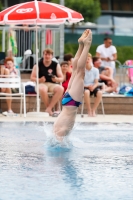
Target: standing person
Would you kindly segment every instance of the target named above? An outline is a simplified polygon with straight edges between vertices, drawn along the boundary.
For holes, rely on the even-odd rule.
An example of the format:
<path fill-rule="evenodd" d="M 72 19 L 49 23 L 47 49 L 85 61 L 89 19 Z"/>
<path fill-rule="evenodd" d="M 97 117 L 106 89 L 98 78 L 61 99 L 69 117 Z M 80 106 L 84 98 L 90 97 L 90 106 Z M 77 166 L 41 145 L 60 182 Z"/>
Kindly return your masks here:
<path fill-rule="evenodd" d="M 63 97 L 62 102 L 63 107 L 62 110 L 54 124 L 53 129 L 54 134 L 57 140 L 61 142 L 62 142 L 64 137 L 68 135 L 72 129 L 74 125 L 77 112 L 79 106 L 81 101 L 82 101 L 84 89 L 84 79 L 86 62 L 88 54 L 88 52 L 90 48 L 92 40 L 92 34 L 90 30 L 88 28 L 87 30 L 83 32 L 82 36 L 78 39 L 79 47 L 75 56 L 72 63 L 73 69 L 71 79 L 70 79 L 67 91 Z"/>
<path fill-rule="evenodd" d="M 43 58 L 39 61 L 38 65 L 39 69 L 38 68 L 39 78 L 39 92 L 40 96 L 46 107 L 45 113 L 46 112 L 48 112 L 50 116 L 55 116 L 55 114 L 52 110 L 55 105 L 61 98 L 63 94 L 64 89 L 63 88 L 59 83 L 61 83 L 63 80 L 63 76 L 60 65 L 57 62 L 53 61 L 52 62 L 53 54 L 53 50 L 48 48 L 43 51 Z M 36 71 L 36 65 L 34 65 L 31 75 L 31 81 L 37 82 Z M 50 92 L 54 93 L 54 94 L 49 104 L 49 101 L 48 92 Z M 37 88 L 36 89 L 37 91 Z"/>
<path fill-rule="evenodd" d="M 116 72 L 115 63 L 116 59 L 117 61 L 117 52 L 116 47 L 112 45 L 112 39 L 108 37 L 104 39 L 104 44 L 98 46 L 96 50 L 96 56 L 101 58 L 102 62 L 102 66 L 108 66 L 112 68 L 113 72 L 113 76 L 114 76 Z"/>
<path fill-rule="evenodd" d="M 99 70 L 94 67 L 93 66 L 92 62 L 92 58 L 91 54 L 88 54 L 88 58 L 86 64 L 85 76 L 84 81 L 84 90 L 85 88 L 84 97 L 87 108 L 88 114 L 88 116 L 95 117 L 96 115 L 96 110 L 101 100 L 102 96 L 102 91 L 100 87 L 98 86 L 99 74 Z M 90 100 L 90 96 L 91 96 L 94 95 L 95 97 L 95 101 L 93 107 L 91 108 Z"/>
<path fill-rule="evenodd" d="M 63 75 L 63 80 L 62 85 L 64 88 L 64 93 L 67 89 L 68 85 L 71 75 L 72 74 L 68 72 L 69 66 L 67 61 L 63 61 L 60 65 L 61 65 L 61 67 Z"/>
<path fill-rule="evenodd" d="M 12 105 L 12 98 L 10 99 L 6 99 L 7 105 L 7 111 L 3 112 L 2 114 L 6 116 L 9 114 L 14 114 L 12 110 L 11 103 Z M 0 77 L 4 77 L 6 74 L 6 76 L 10 75 L 10 74 L 9 70 L 4 67 L 5 66 L 0 65 Z M 0 88 L 0 92 L 4 93 L 8 93 L 11 94 L 12 93 L 11 88 Z"/>

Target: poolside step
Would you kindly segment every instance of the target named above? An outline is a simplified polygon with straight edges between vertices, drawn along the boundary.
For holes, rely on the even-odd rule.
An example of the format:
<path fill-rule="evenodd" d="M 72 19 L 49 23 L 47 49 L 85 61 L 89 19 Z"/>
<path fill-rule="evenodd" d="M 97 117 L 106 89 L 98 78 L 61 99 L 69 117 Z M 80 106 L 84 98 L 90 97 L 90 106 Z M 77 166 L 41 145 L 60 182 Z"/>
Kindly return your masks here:
<path fill-rule="evenodd" d="M 104 107 L 105 111 L 105 114 L 124 114 L 128 115 L 133 114 L 133 98 L 131 97 L 119 97 L 112 95 L 113 96 L 109 95 L 107 96 L 109 97 L 105 96 L 103 98 Z M 34 111 L 36 110 L 36 97 L 26 97 L 27 112 Z M 20 103 L 20 101 L 18 100 L 13 100 L 12 104 L 12 108 L 14 112 L 19 113 Z M 21 73 L 21 77 L 23 82 L 30 81 L 30 77 L 31 73 Z M 2 107 L 2 111 L 8 110 L 7 109 L 7 105 L 5 100 L 0 100 L 0 110 Z M 98 108 L 98 113 L 101 114 L 102 114 L 101 103 Z M 44 111 L 45 109 L 45 107 L 43 103 L 41 101 L 41 111 Z M 116 75 L 116 79 L 118 83 L 120 77 L 118 72 Z M 85 104 L 84 109 L 84 113 L 87 113 L 86 106 Z M 79 114 L 81 111 L 81 107 L 80 105 L 78 112 Z M 93 104 L 94 98 L 91 99 L 91 100 Z M 126 81 L 128 81 L 128 79 L 126 76 Z"/>
<path fill-rule="evenodd" d="M 103 96 L 103 102 L 104 106 L 105 114 L 119 114 L 132 115 L 133 113 L 133 97 L 121 97 L 113 96 L 109 95 L 111 96 Z M 101 114 L 102 114 L 102 110 L 101 103 L 98 107 L 98 113 Z M 87 113 L 86 106 L 85 104 L 84 108 L 84 112 L 85 114 Z M 93 105 L 94 99 L 95 98 L 91 98 L 92 105 Z M 78 113 L 82 112 L 81 111 L 81 106 L 80 109 Z"/>
<path fill-rule="evenodd" d="M 133 98 L 131 97 L 119 97 L 113 96 L 109 95 L 111 96 L 105 97 L 107 96 L 103 97 L 103 101 L 105 112 L 105 114 L 122 114 L 129 115 L 133 114 Z M 36 111 L 36 97 L 26 97 L 27 112 L 29 112 Z M 12 104 L 12 108 L 14 112 L 19 113 L 20 105 L 20 101 L 18 100 L 13 100 Z M 7 105 L 5 100 L 0 100 L 0 108 L 2 108 L 2 111 L 6 111 L 7 109 Z M 102 114 L 102 112 L 101 103 L 98 108 L 98 113 L 101 114 Z M 45 109 L 45 107 L 43 103 L 41 101 L 41 111 L 43 112 Z M 86 106 L 85 104 L 84 109 L 84 114 L 86 114 L 87 113 Z M 81 107 L 80 105 L 78 112 L 79 113 L 81 113 Z M 91 102 L 93 105 L 94 98 L 91 98 Z"/>

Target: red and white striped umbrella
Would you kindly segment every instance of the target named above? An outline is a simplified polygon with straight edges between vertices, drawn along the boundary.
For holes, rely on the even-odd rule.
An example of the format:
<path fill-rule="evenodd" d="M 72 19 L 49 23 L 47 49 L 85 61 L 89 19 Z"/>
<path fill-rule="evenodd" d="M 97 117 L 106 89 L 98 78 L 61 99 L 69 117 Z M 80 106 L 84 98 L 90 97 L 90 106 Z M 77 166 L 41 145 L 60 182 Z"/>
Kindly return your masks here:
<path fill-rule="evenodd" d="M 33 24 L 37 25 L 46 24 L 44 25 L 52 24 L 56 25 L 55 24 L 59 25 L 65 23 L 66 19 L 67 20 L 72 23 L 76 23 L 80 21 L 84 20 L 83 15 L 79 13 L 62 5 L 57 4 L 53 3 L 41 2 L 36 0 L 34 1 L 28 2 L 15 5 L 8 8 L 0 12 L 0 24 Z M 36 68 L 37 80 L 37 111 L 39 114 L 39 93 L 38 84 L 39 86 L 38 77 L 38 67 Z M 37 54 L 38 47 L 37 28 L 36 29 L 36 60 L 38 60 L 38 52 Z"/>
<path fill-rule="evenodd" d="M 22 3 L 12 6 L 0 12 L 0 24 L 45 24 L 63 24 L 67 20 L 72 23 L 76 23 L 80 21 L 84 20 L 83 15 L 79 13 L 62 5 L 57 4 L 53 3 L 43 2 L 35 0 L 30 2 Z"/>

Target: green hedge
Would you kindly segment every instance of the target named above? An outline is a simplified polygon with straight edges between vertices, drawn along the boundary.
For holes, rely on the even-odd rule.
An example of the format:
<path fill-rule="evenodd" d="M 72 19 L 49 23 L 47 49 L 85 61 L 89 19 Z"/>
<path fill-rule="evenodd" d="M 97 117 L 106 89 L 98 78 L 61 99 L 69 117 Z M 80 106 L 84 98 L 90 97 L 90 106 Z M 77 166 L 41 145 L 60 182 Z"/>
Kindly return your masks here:
<path fill-rule="evenodd" d="M 126 60 L 131 59 L 133 60 L 133 47 L 131 46 L 116 46 L 118 55 L 118 60 L 122 63 L 124 63 Z M 74 56 L 78 47 L 78 44 L 74 44 L 66 43 L 65 46 L 65 53 L 72 53 Z M 97 45 L 92 45 L 90 49 L 90 53 L 94 56 L 96 51 Z"/>

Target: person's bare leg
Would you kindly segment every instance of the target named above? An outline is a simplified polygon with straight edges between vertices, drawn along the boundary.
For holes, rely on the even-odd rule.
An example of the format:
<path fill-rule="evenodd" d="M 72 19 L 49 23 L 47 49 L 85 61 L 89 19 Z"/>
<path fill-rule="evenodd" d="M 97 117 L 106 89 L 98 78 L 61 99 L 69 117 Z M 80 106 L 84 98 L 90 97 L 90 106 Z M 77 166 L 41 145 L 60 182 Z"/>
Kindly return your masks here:
<path fill-rule="evenodd" d="M 77 64 L 78 60 L 80 57 L 84 47 L 84 42 L 83 42 L 86 37 L 87 37 L 89 30 L 85 30 L 81 36 L 78 40 L 78 42 L 79 46 L 77 51 L 72 62 L 73 70 L 73 71 L 77 69 Z"/>
<path fill-rule="evenodd" d="M 117 92 L 117 90 L 118 84 L 116 82 L 112 83 L 111 81 L 107 81 L 107 83 L 108 87 L 111 87 L 109 88 L 108 89 L 108 92 L 114 92 L 112 91 Z M 112 68 L 108 68 L 110 69 L 103 70 L 101 74 L 102 74 L 108 77 L 113 78 L 113 69 Z M 106 90 L 106 92 L 107 92 L 107 91 Z"/>
<path fill-rule="evenodd" d="M 81 102 L 82 100 L 82 95 L 84 91 L 84 82 L 85 68 L 88 55 L 88 52 L 90 48 L 92 39 L 92 35 L 91 31 L 88 30 L 88 36 L 83 39 L 84 47 L 80 57 L 78 60 L 77 65 L 77 70 L 76 75 L 69 90 L 69 93 L 72 98 L 76 101 Z"/>
<path fill-rule="evenodd" d="M 57 86 L 55 87 L 53 93 L 54 91 L 54 94 L 51 100 L 51 101 L 45 111 L 49 113 L 51 116 L 53 112 L 52 113 L 52 109 L 62 96 L 64 91 L 63 87 L 59 85 L 60 86 Z"/>
<path fill-rule="evenodd" d="M 85 103 L 87 108 L 88 116 L 92 116 L 92 113 L 90 101 L 90 91 L 89 90 L 85 90 L 84 95 Z"/>
<path fill-rule="evenodd" d="M 101 87 L 101 92 L 104 93 L 105 91 L 105 89 L 106 87 L 104 82 L 103 85 Z"/>
<path fill-rule="evenodd" d="M 49 103 L 48 91 L 48 87 L 45 85 L 39 85 L 39 92 L 41 99 L 43 102 L 46 108 L 48 107 Z"/>
<path fill-rule="evenodd" d="M 12 110 L 11 106 L 12 102 L 12 96 L 11 99 L 6 99 L 7 104 L 7 108 L 9 112 L 10 111 Z M 7 93 L 11 94 L 12 93 L 11 88 L 1 88 L 1 92 Z M 2 68 L 2 74 L 9 75 L 10 74 L 8 69 Z M 3 72 L 3 70 L 4 70 L 4 71 Z"/>
<path fill-rule="evenodd" d="M 54 108 L 55 106 L 55 111 L 56 113 L 60 113 L 61 107 L 60 109 L 60 105 L 61 99 L 59 99 L 59 101 L 55 104 Z"/>
<path fill-rule="evenodd" d="M 78 59 L 79 59 L 84 47 L 83 39 L 88 35 L 88 30 L 85 30 L 81 36 L 78 40 L 79 45 L 76 55 L 75 55 L 73 60 L 72 63 L 72 74 L 70 79 L 69 82 L 68 86 L 67 91 L 70 89 L 71 85 L 76 74 L 77 66 Z"/>
<path fill-rule="evenodd" d="M 101 100 L 102 96 L 102 92 L 100 91 L 99 91 L 97 93 L 97 97 L 96 95 L 95 100 L 92 110 L 92 116 L 95 117 L 96 115 L 96 110 Z"/>
<path fill-rule="evenodd" d="M 111 68 L 104 70 L 100 73 L 107 76 L 111 78 L 113 78 L 113 69 Z"/>
<path fill-rule="evenodd" d="M 114 87 L 108 86 L 106 84 L 105 88 L 105 92 L 110 93 L 111 93 L 116 89 Z"/>

